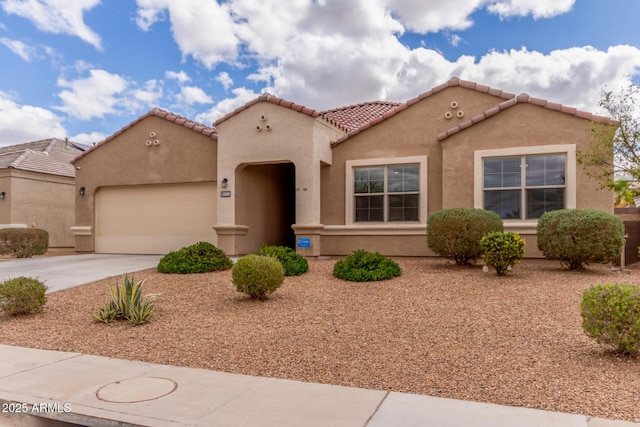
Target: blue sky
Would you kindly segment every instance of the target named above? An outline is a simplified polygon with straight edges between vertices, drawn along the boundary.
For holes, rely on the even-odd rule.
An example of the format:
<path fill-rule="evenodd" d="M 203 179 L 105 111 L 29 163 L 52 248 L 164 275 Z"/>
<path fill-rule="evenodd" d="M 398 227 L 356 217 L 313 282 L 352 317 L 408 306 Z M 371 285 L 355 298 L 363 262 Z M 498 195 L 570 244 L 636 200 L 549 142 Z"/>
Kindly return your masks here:
<path fill-rule="evenodd" d="M 524 93 L 597 113 L 601 88 L 616 89 L 640 78 L 640 32 L 636 30 L 640 4 L 638 0 L 422 0 L 226 0 L 0 0 L 0 146 L 53 137 L 65 137 L 88 144 L 101 140 L 157 106 L 207 124 L 265 92 L 320 110 L 379 99 L 405 101 L 455 76 L 511 92 Z"/>

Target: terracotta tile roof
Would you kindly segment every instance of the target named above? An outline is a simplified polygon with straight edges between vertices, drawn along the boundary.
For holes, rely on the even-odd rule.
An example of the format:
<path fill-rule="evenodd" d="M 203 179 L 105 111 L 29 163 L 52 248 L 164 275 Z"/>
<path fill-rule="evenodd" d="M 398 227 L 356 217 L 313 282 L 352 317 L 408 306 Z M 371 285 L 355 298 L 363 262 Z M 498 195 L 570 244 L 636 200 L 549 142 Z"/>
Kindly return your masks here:
<path fill-rule="evenodd" d="M 353 131 L 395 109 L 401 103 L 382 101 L 376 101 L 372 102 L 368 102 L 342 107 L 321 112 L 320 116 L 328 122 L 336 126 L 347 133 Z"/>
<path fill-rule="evenodd" d="M 0 168 L 15 169 L 62 176 L 75 177 L 75 168 L 71 165 L 71 161 L 79 154 L 84 152 L 80 145 L 66 140 L 55 138 L 4 147 L 0 147 Z"/>
<path fill-rule="evenodd" d="M 363 124 L 356 129 L 350 131 L 344 136 L 333 142 L 331 146 L 335 146 L 345 141 L 351 137 L 389 118 L 416 103 L 448 88 L 458 86 L 471 89 L 480 92 L 506 99 L 510 99 L 516 96 L 514 94 L 506 92 L 473 82 L 467 81 L 454 77 L 445 83 L 435 87 L 430 90 L 419 95 L 409 100 L 404 103 L 398 104 L 395 108 L 385 112 L 381 115 L 373 118 L 368 122 Z"/>
<path fill-rule="evenodd" d="M 183 126 L 194 131 L 210 137 L 215 140 L 217 140 L 217 132 L 215 128 L 190 120 L 171 112 L 155 107 L 147 113 L 141 116 L 105 139 L 94 145 L 84 152 L 76 157 L 71 163 L 75 163 L 79 159 L 110 141 L 146 118 L 152 116 L 156 116 Z"/>
<path fill-rule="evenodd" d="M 559 104 L 550 102 L 546 100 L 538 98 L 533 98 L 526 94 L 521 94 L 491 108 L 443 132 L 437 136 L 438 141 L 442 141 L 450 136 L 503 111 L 519 103 L 527 103 L 558 111 L 591 121 L 615 125 L 617 123 L 606 117 L 596 115 Z"/>
<path fill-rule="evenodd" d="M 321 114 L 318 111 L 283 99 L 267 93 L 265 93 L 222 117 L 214 122 L 213 125 L 216 126 L 254 105 L 261 102 L 267 102 L 285 107 L 309 116 L 315 118 Z"/>

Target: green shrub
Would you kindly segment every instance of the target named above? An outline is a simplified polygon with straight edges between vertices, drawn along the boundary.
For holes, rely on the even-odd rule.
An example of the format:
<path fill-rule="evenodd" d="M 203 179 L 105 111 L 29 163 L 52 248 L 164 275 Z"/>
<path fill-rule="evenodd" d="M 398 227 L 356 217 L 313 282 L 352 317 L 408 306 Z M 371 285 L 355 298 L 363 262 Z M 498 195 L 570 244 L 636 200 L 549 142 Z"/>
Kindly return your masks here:
<path fill-rule="evenodd" d="M 428 217 L 427 226 L 427 243 L 429 248 L 441 256 L 454 259 L 457 265 L 468 265 L 483 254 L 480 245 L 480 240 L 485 233 L 496 231 L 503 231 L 503 223 L 499 216 L 494 212 L 481 209 L 465 208 L 450 208 L 434 213 Z"/>
<path fill-rule="evenodd" d="M 581 303 L 582 327 L 587 335 L 595 339 L 598 343 L 611 346 L 618 352 L 624 354 L 635 354 L 640 352 L 640 285 L 608 283 L 593 285 L 583 293 Z"/>
<path fill-rule="evenodd" d="M 485 264 L 494 268 L 498 276 L 502 276 L 506 275 L 510 268 L 519 262 L 525 253 L 525 242 L 519 234 L 512 232 L 503 232 L 497 231 L 485 234 L 481 239 L 480 244 Z"/>
<path fill-rule="evenodd" d="M 22 276 L 12 279 L 0 283 L 0 309 L 10 315 L 26 314 L 40 311 L 46 300 L 45 295 L 47 288 L 42 282 L 36 279 Z"/>
<path fill-rule="evenodd" d="M 201 241 L 190 246 L 184 247 L 176 251 L 172 251 L 161 258 L 158 264 L 158 271 L 162 273 L 182 274 L 201 273 L 227 269 L 231 268 L 233 264 L 229 257 L 224 252 L 208 242 Z"/>
<path fill-rule="evenodd" d="M 46 230 L 34 228 L 7 228 L 5 229 L 0 229 L 0 254 L 9 254 L 14 255 L 18 258 L 24 258 L 31 257 L 35 255 L 41 255 L 47 252 L 49 241 L 49 235 Z"/>
<path fill-rule="evenodd" d="M 560 261 L 562 265 L 572 270 L 581 268 L 590 263 L 607 263 L 615 260 L 621 253 L 624 243 L 624 223 L 620 218 L 607 212 L 591 209 L 565 209 L 543 213 L 538 221 L 537 230 L 537 245 L 547 259 Z"/>
<path fill-rule="evenodd" d="M 309 267 L 307 260 L 291 248 L 283 246 L 273 246 L 263 245 L 256 253 L 257 255 L 270 256 L 277 258 L 284 268 L 285 276 L 293 276 L 300 275 L 308 271 Z"/>
<path fill-rule="evenodd" d="M 93 313 L 93 317 L 97 321 L 106 323 L 121 319 L 127 320 L 134 326 L 148 322 L 154 315 L 155 305 L 151 302 L 161 294 L 152 294 L 142 297 L 142 287 L 144 280 L 135 283 L 133 275 L 130 280 L 126 274 L 124 275 L 122 285 L 108 286 L 112 300 L 99 309 L 98 312 Z"/>
<path fill-rule="evenodd" d="M 277 258 L 269 256 L 253 255 L 248 255 L 239 259 L 233 267 L 232 274 L 232 281 L 238 292 L 242 292 L 249 295 L 251 298 L 263 300 L 278 289 L 282 284 L 284 280 L 284 268 Z"/>
<path fill-rule="evenodd" d="M 342 260 L 335 263 L 333 271 L 334 276 L 345 280 L 358 282 L 375 281 L 390 279 L 401 275 L 402 271 L 398 264 L 392 260 L 383 256 L 377 252 L 372 253 L 362 249 L 353 252 Z"/>

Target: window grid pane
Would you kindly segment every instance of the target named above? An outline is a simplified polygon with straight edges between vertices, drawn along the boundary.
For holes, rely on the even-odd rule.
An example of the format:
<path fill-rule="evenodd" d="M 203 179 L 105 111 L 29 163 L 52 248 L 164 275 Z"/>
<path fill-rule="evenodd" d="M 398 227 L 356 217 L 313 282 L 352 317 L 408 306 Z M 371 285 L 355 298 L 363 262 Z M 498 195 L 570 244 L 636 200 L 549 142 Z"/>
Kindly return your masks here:
<path fill-rule="evenodd" d="M 502 219 L 537 219 L 545 212 L 565 208 L 566 162 L 566 154 L 553 154 L 551 155 L 539 155 L 516 157 L 494 158 L 483 159 L 484 199 L 484 208 L 496 212 Z M 525 167 L 521 168 L 522 163 Z"/>
<path fill-rule="evenodd" d="M 354 217 L 355 222 L 378 222 L 419 221 L 420 179 L 420 164 L 406 164 L 404 165 L 396 165 L 373 167 L 358 167 L 353 169 Z"/>

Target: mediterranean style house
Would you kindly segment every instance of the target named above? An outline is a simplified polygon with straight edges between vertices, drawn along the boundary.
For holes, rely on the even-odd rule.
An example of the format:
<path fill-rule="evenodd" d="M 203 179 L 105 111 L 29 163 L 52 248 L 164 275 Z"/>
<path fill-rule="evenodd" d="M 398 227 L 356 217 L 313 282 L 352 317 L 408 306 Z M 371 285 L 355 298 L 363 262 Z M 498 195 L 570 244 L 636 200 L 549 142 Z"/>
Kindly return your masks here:
<path fill-rule="evenodd" d="M 344 255 L 361 248 L 391 256 L 427 256 L 426 225 L 428 215 L 445 208 L 460 207 L 491 209 L 503 218 L 506 230 L 518 231 L 527 241 L 527 257 L 538 257 L 535 238 L 537 219 L 546 211 L 564 208 L 593 208 L 613 212 L 612 193 L 600 189 L 576 163 L 576 151 L 588 149 L 592 121 L 608 123 L 608 119 L 523 94 L 517 95 L 455 78 L 404 103 L 369 102 L 321 112 L 265 94 L 216 121 L 211 128 L 157 108 L 144 115 L 74 159 L 76 170 L 76 216 L 73 228 L 76 250 L 103 253 L 164 253 L 203 240 L 212 242 L 231 256 L 255 252 L 263 243 L 292 246 L 305 256 Z"/>
<path fill-rule="evenodd" d="M 74 247 L 75 240 L 70 228 L 75 223 L 75 170 L 70 162 L 87 147 L 62 139 L 52 138 L 22 144 L 0 147 L 0 228 L 19 228 L 36 227 L 46 230 L 49 234 L 49 247 Z"/>

